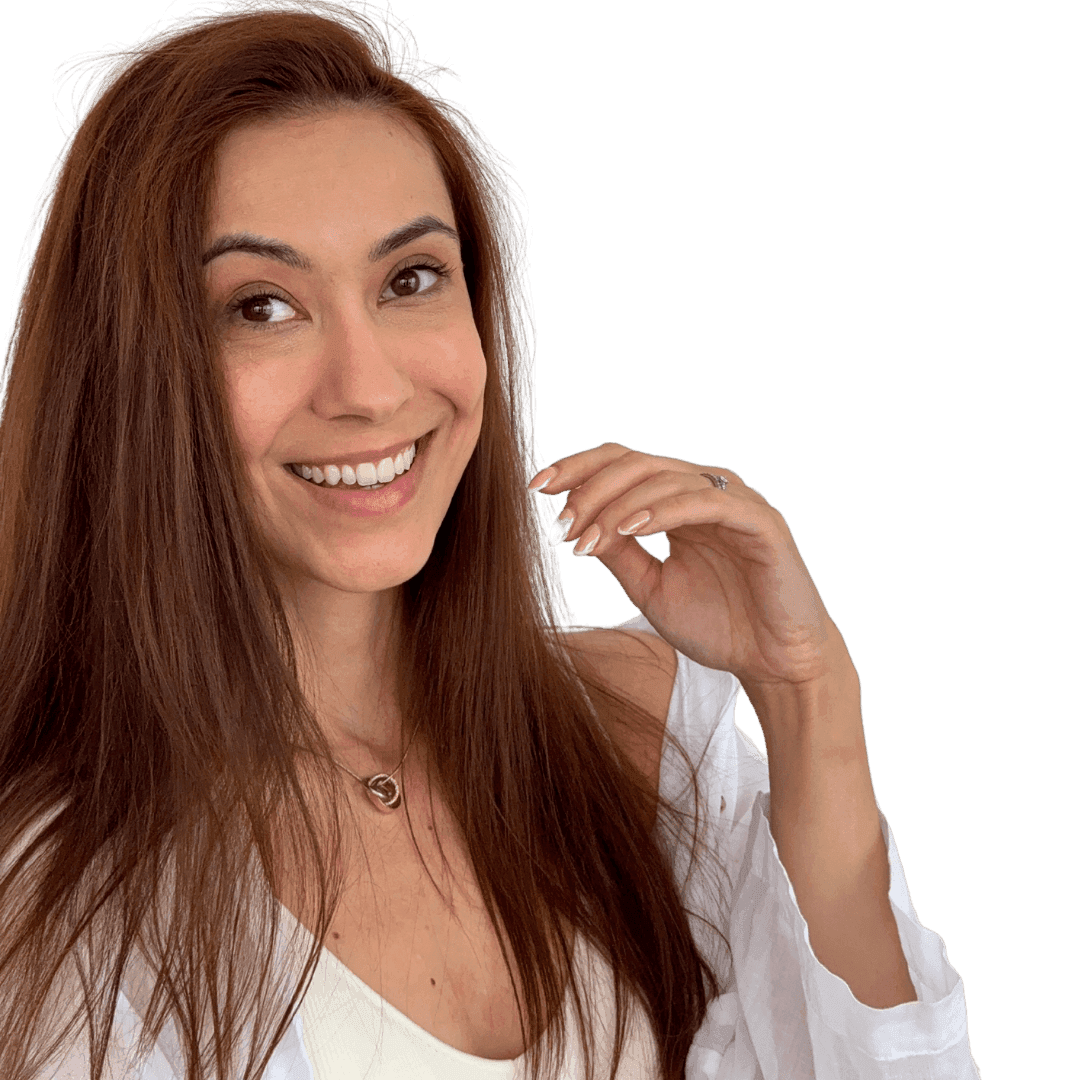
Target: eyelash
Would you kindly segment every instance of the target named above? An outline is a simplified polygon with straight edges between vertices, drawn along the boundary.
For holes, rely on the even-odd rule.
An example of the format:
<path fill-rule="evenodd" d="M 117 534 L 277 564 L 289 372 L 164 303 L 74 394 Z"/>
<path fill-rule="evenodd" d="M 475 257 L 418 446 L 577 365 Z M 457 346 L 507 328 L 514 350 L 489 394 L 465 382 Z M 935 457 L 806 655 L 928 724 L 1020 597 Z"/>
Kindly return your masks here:
<path fill-rule="evenodd" d="M 235 318 L 242 306 L 253 299 L 274 299 L 292 306 L 289 298 L 273 288 L 260 288 L 253 291 L 241 294 L 230 302 L 227 306 L 230 319 Z M 451 276 L 452 271 L 447 264 L 428 258 L 421 257 L 396 269 L 389 279 L 390 283 L 406 271 L 412 269 L 427 269 L 437 274 L 441 283 Z M 269 329 L 276 324 L 247 320 L 243 320 L 249 328 L 258 330 Z M 438 283 L 426 292 L 431 292 L 440 287 Z"/>

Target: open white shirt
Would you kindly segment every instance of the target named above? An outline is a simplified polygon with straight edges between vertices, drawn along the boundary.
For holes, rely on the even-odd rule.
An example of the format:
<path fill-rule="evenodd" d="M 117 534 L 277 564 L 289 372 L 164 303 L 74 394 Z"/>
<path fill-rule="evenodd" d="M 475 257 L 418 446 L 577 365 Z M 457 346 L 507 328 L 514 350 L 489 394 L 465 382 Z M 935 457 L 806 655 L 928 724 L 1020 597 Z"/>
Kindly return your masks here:
<path fill-rule="evenodd" d="M 732 674 L 705 668 L 680 654 L 667 720 L 667 733 L 683 745 L 698 769 L 704 839 L 718 853 L 731 881 L 726 901 L 713 876 L 700 866 L 688 874 L 689 853 L 683 846 L 671 854 L 686 907 L 728 931 L 733 978 L 731 990 L 712 1002 L 693 1042 L 686 1069 L 687 1080 L 977 1080 L 979 1075 L 970 1053 L 963 983 L 947 959 L 942 938 L 921 925 L 912 906 L 894 839 L 884 817 L 879 814 L 890 865 L 889 897 L 917 1000 L 880 1010 L 858 1002 L 844 981 L 827 970 L 813 954 L 806 925 L 769 829 L 768 765 L 733 721 L 738 682 Z M 141 1021 L 126 995 L 120 993 L 108 1077 L 136 1080 L 184 1080 L 182 1057 L 170 1022 L 146 1062 L 130 1058 Z M 263 1080 L 315 1080 L 310 1047 L 305 1044 L 302 1016 L 298 1013 L 272 1056 Z M 692 814 L 685 764 L 668 740 L 661 763 L 660 788 L 664 796 Z M 726 970 L 723 943 L 700 919 L 689 920 L 701 952 L 721 977 Z M 84 1080 L 90 1073 L 78 1048 L 59 1067 L 44 1075 L 61 1080 Z M 641 615 L 621 626 L 656 633 Z M 395 1074 L 359 1068 L 357 1074 L 385 1080 Z"/>

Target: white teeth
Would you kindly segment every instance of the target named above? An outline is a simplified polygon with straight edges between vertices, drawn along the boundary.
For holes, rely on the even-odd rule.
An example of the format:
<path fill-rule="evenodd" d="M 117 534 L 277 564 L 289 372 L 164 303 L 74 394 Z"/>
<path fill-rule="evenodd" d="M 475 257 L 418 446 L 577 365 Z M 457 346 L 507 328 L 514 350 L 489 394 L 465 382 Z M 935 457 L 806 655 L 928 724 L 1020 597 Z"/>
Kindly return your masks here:
<path fill-rule="evenodd" d="M 328 465 L 324 469 L 316 466 L 298 465 L 290 466 L 292 470 L 313 483 L 334 486 L 342 482 L 348 486 L 377 487 L 386 484 L 409 469 L 416 457 L 417 450 L 415 442 L 407 450 L 400 452 L 394 457 L 387 456 L 377 463 L 365 462 L 355 466 L 347 465 Z"/>

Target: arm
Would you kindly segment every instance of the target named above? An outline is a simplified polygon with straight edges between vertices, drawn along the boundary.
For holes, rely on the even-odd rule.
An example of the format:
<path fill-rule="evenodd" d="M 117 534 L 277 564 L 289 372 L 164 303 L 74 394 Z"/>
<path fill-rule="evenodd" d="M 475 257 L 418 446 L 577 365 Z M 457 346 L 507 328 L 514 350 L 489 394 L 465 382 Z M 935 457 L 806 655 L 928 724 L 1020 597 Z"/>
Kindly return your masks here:
<path fill-rule="evenodd" d="M 858 675 L 837 630 L 831 648 L 835 659 L 827 675 L 799 687 L 743 684 L 765 733 L 771 793 L 770 829 L 807 925 L 813 952 L 827 969 L 845 981 L 858 1001 L 879 1009 L 917 1000 L 888 898 L 889 880 L 888 858 L 873 791 L 862 724 Z"/>

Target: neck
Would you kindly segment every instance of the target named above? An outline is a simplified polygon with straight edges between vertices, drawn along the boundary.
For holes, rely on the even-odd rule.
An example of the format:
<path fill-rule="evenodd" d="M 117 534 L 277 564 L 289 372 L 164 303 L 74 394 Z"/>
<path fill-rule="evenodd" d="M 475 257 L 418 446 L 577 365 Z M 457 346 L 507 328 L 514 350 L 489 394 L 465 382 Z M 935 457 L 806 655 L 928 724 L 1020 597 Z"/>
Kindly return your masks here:
<path fill-rule="evenodd" d="M 409 732 L 403 732 L 395 690 L 398 588 L 376 593 L 346 593 L 310 580 L 292 591 L 287 608 L 296 646 L 302 686 L 339 761 L 351 768 L 358 765 L 369 773 L 393 768 L 404 754 Z"/>

